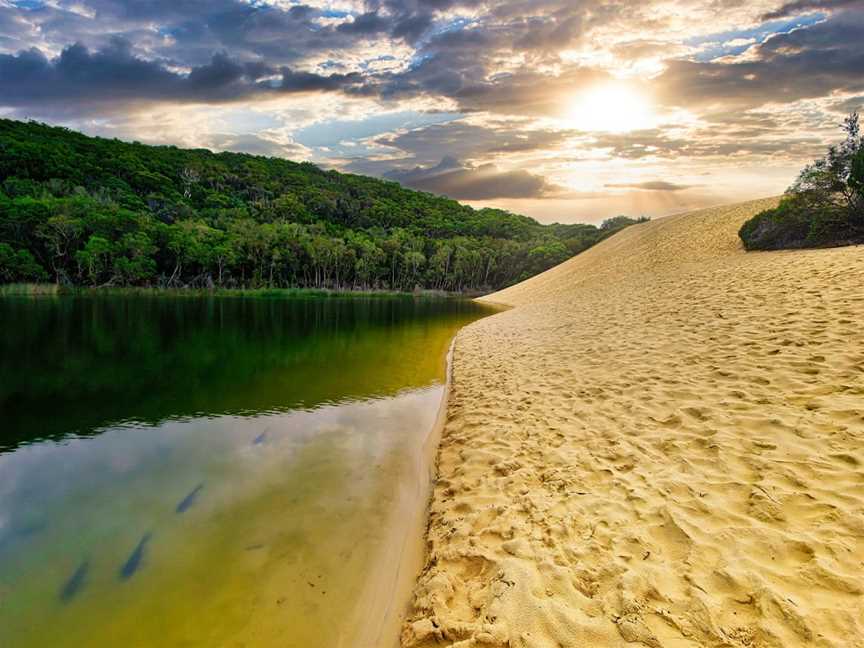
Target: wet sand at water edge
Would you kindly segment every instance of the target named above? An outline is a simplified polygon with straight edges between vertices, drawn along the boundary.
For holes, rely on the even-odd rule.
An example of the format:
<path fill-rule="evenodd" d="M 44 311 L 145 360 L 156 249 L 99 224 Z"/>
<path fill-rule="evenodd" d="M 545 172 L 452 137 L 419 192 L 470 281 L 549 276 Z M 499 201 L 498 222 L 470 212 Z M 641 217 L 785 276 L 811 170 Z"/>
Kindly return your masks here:
<path fill-rule="evenodd" d="M 699 211 L 633 226 L 550 271 L 484 299 L 515 308 L 471 324 L 456 336 L 448 410 L 438 457 L 439 475 L 432 495 L 426 559 L 402 633 L 403 647 L 500 646 L 540 648 L 593 646 L 717 647 L 864 646 L 864 247 L 744 253 L 736 230 L 752 214 L 777 202 L 771 199 Z"/>

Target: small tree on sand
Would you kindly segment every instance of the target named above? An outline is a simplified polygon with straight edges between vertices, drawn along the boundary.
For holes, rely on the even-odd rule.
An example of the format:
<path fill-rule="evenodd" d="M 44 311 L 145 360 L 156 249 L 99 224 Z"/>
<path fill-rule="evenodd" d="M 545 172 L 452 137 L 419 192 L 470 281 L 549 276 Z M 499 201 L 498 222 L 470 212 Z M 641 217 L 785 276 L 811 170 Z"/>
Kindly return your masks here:
<path fill-rule="evenodd" d="M 864 139 L 860 135 L 859 117 L 856 112 L 844 119 L 843 130 L 846 136 L 842 144 L 830 146 L 825 156 L 806 166 L 788 192 L 807 208 L 827 212 L 838 211 L 846 217 L 851 224 L 864 223 Z"/>
<path fill-rule="evenodd" d="M 846 245 L 864 242 L 864 139 L 861 135 L 858 114 L 854 113 L 845 119 L 842 127 L 846 137 L 840 144 L 830 146 L 826 154 L 804 168 L 793 185 L 788 189 L 777 207 L 759 213 L 744 224 L 738 233 L 747 249 L 774 249 L 831 245 Z"/>

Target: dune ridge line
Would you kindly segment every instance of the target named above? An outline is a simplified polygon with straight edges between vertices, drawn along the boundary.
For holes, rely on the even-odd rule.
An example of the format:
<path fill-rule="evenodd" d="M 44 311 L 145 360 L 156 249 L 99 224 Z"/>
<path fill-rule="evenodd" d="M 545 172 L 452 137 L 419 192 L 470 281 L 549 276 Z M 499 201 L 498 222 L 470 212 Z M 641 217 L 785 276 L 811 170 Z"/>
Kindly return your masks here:
<path fill-rule="evenodd" d="M 864 247 L 786 252 L 744 253 L 736 231 L 752 214 L 777 204 L 774 198 L 673 216 L 633 226 L 551 270 L 484 299 L 515 307 L 467 326 L 456 337 L 449 399 L 427 529 L 427 556 L 400 639 L 405 648 L 492 646 L 539 648 L 591 646 L 716 647 L 864 646 Z"/>

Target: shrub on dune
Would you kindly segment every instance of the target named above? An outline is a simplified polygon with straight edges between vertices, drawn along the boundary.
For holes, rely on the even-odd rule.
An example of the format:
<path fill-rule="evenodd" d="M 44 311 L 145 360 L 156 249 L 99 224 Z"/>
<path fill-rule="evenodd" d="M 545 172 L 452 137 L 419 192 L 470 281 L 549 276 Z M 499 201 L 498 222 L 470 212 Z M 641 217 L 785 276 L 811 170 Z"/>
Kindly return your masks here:
<path fill-rule="evenodd" d="M 839 145 L 829 147 L 827 154 L 804 168 L 796 181 L 786 192 L 777 208 L 761 212 L 745 223 L 738 234 L 747 250 L 759 250 L 845 245 L 864 242 L 864 140 L 861 136 L 858 115 L 854 113 L 844 121 L 845 140 Z"/>

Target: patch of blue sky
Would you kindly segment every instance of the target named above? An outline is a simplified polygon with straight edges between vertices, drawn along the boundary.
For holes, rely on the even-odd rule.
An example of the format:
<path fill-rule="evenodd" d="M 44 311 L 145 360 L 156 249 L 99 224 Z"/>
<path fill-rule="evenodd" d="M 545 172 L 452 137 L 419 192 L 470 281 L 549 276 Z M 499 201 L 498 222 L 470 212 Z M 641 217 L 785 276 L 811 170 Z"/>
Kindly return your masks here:
<path fill-rule="evenodd" d="M 367 59 L 358 63 L 357 66 L 361 71 L 374 71 L 378 70 L 377 63 L 397 61 L 397 57 L 387 54 Z M 346 69 L 345 62 L 329 59 L 317 64 L 323 70 L 331 70 L 342 71 Z"/>
<path fill-rule="evenodd" d="M 320 12 L 320 16 L 327 18 L 343 19 L 348 17 L 352 15 L 351 12 L 346 11 L 342 10 L 329 9 L 325 9 Z"/>
<path fill-rule="evenodd" d="M 361 160 L 380 152 L 380 150 L 362 143 L 346 142 L 341 142 L 331 146 L 315 148 L 312 160 L 326 164 L 332 164 L 333 158 L 342 158 L 350 160 L 358 159 Z"/>
<path fill-rule="evenodd" d="M 463 17 L 458 17 L 443 21 L 436 24 L 424 34 L 415 46 L 415 50 L 419 50 L 428 45 L 431 40 L 438 36 L 448 33 L 465 29 L 477 23 L 476 19 L 471 19 Z"/>
<path fill-rule="evenodd" d="M 818 12 L 789 19 L 770 21 L 749 29 L 727 31 L 690 38 L 684 41 L 686 45 L 704 48 L 694 57 L 700 61 L 709 61 L 720 57 L 739 54 L 745 51 L 754 44 L 760 43 L 770 36 L 776 34 L 787 33 L 795 29 L 808 26 L 824 20 L 827 15 Z M 741 41 L 750 41 L 745 44 Z"/>
<path fill-rule="evenodd" d="M 407 66 L 407 71 L 412 71 L 418 68 L 430 60 L 434 58 L 434 54 L 429 52 L 424 52 L 418 49 L 417 49 L 409 59 Z"/>
<path fill-rule="evenodd" d="M 435 55 L 424 51 L 425 47 L 430 43 L 433 38 L 448 33 L 465 29 L 477 23 L 476 20 L 462 17 L 458 17 L 453 19 L 440 23 L 432 27 L 418 42 L 414 48 L 414 52 L 410 58 L 407 66 L 408 70 L 416 69 L 431 59 Z"/>
<path fill-rule="evenodd" d="M 455 17 L 455 18 L 442 22 L 436 25 L 429 31 L 428 36 L 433 37 L 441 34 L 464 29 L 476 23 L 475 19 L 464 17 Z"/>
<path fill-rule="evenodd" d="M 15 7 L 20 9 L 29 10 L 35 10 L 42 9 L 46 3 L 42 0 L 11 0 L 11 4 Z"/>
<path fill-rule="evenodd" d="M 267 9 L 271 9 L 275 7 L 277 8 L 280 7 L 280 3 L 269 0 L 240 0 L 254 8 Z M 291 4 L 300 4 L 295 2 Z"/>
<path fill-rule="evenodd" d="M 382 62 L 388 62 L 398 60 L 394 55 L 385 54 L 362 62 L 359 66 L 362 70 L 366 71 L 375 68 L 374 64 Z"/>
<path fill-rule="evenodd" d="M 175 26 L 161 26 L 157 28 L 158 35 L 164 38 L 176 38 L 186 32 L 187 30 L 185 26 Z"/>
<path fill-rule="evenodd" d="M 402 111 L 379 115 L 374 115 L 358 120 L 349 120 L 320 122 L 296 131 L 293 135 L 296 142 L 311 148 L 325 147 L 339 154 L 357 154 L 360 140 L 403 129 L 410 129 L 449 122 L 462 117 L 460 113 L 423 113 L 415 111 Z"/>

